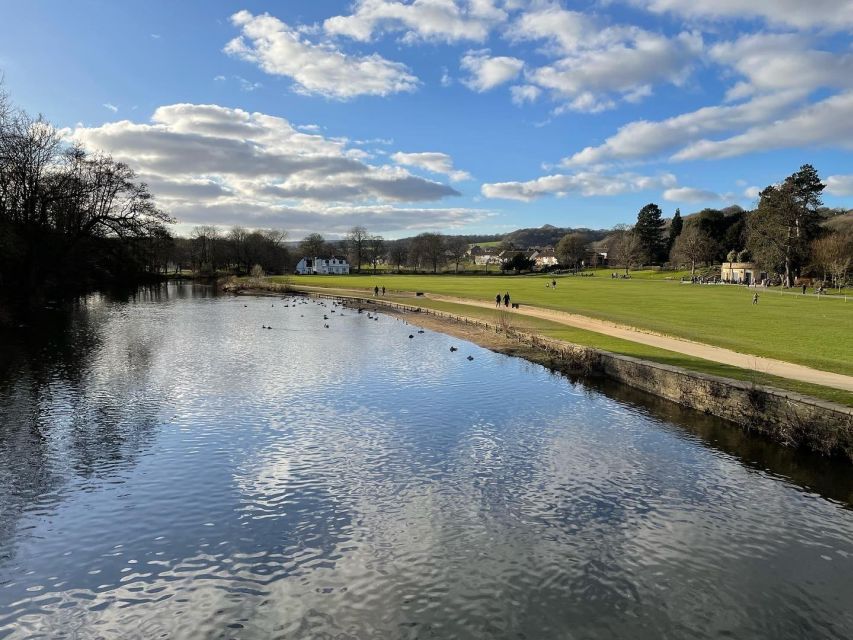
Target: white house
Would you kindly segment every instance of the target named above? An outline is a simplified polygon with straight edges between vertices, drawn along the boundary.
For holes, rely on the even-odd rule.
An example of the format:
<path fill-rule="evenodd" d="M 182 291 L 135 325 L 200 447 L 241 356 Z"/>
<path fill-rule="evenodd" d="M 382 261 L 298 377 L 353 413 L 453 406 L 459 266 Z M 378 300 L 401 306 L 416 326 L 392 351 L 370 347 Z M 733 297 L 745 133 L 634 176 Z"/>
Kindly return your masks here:
<path fill-rule="evenodd" d="M 555 266 L 558 264 L 558 260 L 554 251 L 552 248 L 544 248 L 546 249 L 536 250 L 529 256 L 535 263 L 539 269 L 550 266 Z"/>
<path fill-rule="evenodd" d="M 350 267 L 346 258 L 338 256 L 331 256 L 329 257 L 303 257 L 296 265 L 296 273 L 301 275 L 310 274 L 332 274 L 337 275 L 350 273 Z"/>

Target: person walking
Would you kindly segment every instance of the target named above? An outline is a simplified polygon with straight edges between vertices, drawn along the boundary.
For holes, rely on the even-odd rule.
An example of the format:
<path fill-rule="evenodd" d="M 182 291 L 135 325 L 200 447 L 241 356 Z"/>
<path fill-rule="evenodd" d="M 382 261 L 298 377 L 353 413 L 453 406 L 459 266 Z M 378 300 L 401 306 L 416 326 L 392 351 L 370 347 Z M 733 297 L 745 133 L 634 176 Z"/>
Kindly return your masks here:
<path fill-rule="evenodd" d="M 759 298 L 759 294 L 756 292 L 755 292 L 752 299 L 752 304 L 757 306 Z"/>
<path fill-rule="evenodd" d="M 802 294 L 804 295 L 806 294 L 807 286 L 808 285 L 804 284 L 802 286 Z"/>
<path fill-rule="evenodd" d="M 552 279 L 551 283 L 552 289 L 556 289 L 557 285 L 557 283 L 555 279 Z"/>
<path fill-rule="evenodd" d="M 386 287 L 384 286 L 383 285 L 381 290 L 382 292 L 382 296 L 384 297 L 386 293 Z"/>
<path fill-rule="evenodd" d="M 510 295 L 507 291 L 503 297 L 504 305 L 504 306 L 508 308 L 510 304 Z"/>
<path fill-rule="evenodd" d="M 496 304 L 496 307 L 500 307 L 501 301 L 501 295 L 498 293 L 496 296 L 495 300 Z"/>
<path fill-rule="evenodd" d="M 378 285 L 374 287 L 374 297 L 377 297 L 379 292 L 379 288 Z"/>

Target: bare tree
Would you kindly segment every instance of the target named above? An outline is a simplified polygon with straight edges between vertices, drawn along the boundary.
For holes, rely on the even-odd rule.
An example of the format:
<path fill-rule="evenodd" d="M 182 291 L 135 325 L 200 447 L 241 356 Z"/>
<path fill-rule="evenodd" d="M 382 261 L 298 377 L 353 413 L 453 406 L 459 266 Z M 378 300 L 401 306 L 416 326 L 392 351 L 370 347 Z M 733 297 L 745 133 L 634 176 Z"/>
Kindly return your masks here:
<path fill-rule="evenodd" d="M 389 249 L 388 255 L 390 263 L 395 266 L 398 273 L 402 270 L 402 266 L 406 261 L 409 255 L 409 248 L 407 242 L 403 240 L 397 240 L 392 243 Z"/>
<path fill-rule="evenodd" d="M 691 265 L 691 276 L 695 274 L 696 265 L 710 261 L 717 250 L 717 243 L 700 229 L 697 225 L 688 224 L 675 239 L 671 253 L 671 260 L 678 263 Z"/>
<path fill-rule="evenodd" d="M 348 233 L 346 238 L 353 256 L 356 267 L 356 270 L 359 274 L 364 254 L 366 245 L 370 237 L 365 227 L 361 226 L 354 226 Z"/>
<path fill-rule="evenodd" d="M 376 235 L 369 238 L 366 243 L 366 256 L 369 262 L 372 266 L 373 272 L 376 273 L 379 261 L 382 260 L 385 254 L 385 242 L 383 237 L 379 235 Z"/>
<path fill-rule="evenodd" d="M 415 237 L 412 241 L 410 249 L 410 257 L 413 263 L 420 267 L 425 263 L 431 266 L 433 273 L 437 273 L 438 267 L 444 256 L 444 238 L 441 234 L 435 233 L 422 233 Z"/>
<path fill-rule="evenodd" d="M 578 232 L 573 232 L 565 235 L 558 243 L 555 250 L 560 264 L 572 267 L 577 267 L 585 257 L 588 240 L 586 235 Z"/>
<path fill-rule="evenodd" d="M 466 256 L 468 249 L 468 239 L 462 236 L 453 236 L 446 239 L 446 249 L 455 265 L 455 272 L 458 273 L 460 263 Z"/>
<path fill-rule="evenodd" d="M 823 280 L 827 281 L 827 274 L 831 277 L 836 287 L 840 288 L 844 285 L 847 274 L 853 265 L 853 232 L 834 232 L 816 240 L 812 244 L 812 256 L 816 267 L 823 271 Z"/>
<path fill-rule="evenodd" d="M 616 265 L 624 267 L 626 276 L 632 266 L 637 266 L 641 260 L 644 252 L 644 248 L 641 241 L 631 228 L 625 225 L 620 225 L 615 228 L 615 232 L 608 237 L 608 257 L 612 257 Z"/>
<path fill-rule="evenodd" d="M 308 257 L 322 257 L 327 251 L 327 244 L 325 239 L 320 233 L 313 233 L 308 235 L 300 242 L 299 249 L 303 256 Z"/>

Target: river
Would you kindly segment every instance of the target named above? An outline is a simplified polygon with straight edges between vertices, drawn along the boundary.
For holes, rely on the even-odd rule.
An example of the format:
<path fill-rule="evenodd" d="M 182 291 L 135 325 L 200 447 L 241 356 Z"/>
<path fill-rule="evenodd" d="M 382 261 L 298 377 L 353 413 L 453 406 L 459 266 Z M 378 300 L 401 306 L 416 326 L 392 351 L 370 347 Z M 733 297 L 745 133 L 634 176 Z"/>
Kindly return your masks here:
<path fill-rule="evenodd" d="M 608 638 L 853 638 L 853 473 L 848 465 L 788 450 L 716 420 L 620 387 L 565 378 L 541 367 L 382 315 L 376 316 L 305 298 L 220 296 L 202 285 L 171 283 L 120 296 L 94 295 L 44 311 L 0 346 L 0 638 Z"/>

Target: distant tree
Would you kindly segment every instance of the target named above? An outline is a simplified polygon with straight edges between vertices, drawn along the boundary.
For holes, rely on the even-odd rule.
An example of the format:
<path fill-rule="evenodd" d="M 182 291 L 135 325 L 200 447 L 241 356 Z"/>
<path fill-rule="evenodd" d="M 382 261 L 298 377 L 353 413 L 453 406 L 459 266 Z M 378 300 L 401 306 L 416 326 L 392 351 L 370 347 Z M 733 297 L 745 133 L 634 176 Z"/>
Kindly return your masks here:
<path fill-rule="evenodd" d="M 560 264 L 569 267 L 575 268 L 582 262 L 586 254 L 588 240 L 585 234 L 578 232 L 572 232 L 563 236 L 557 244 L 555 251 Z"/>
<path fill-rule="evenodd" d="M 458 273 L 460 263 L 465 257 L 468 251 L 468 239 L 462 236 L 452 236 L 446 239 L 446 247 L 449 254 L 455 265 L 455 272 Z"/>
<path fill-rule="evenodd" d="M 644 206 L 638 214 L 637 221 L 633 230 L 645 258 L 651 263 L 661 262 L 665 253 L 665 248 L 662 234 L 664 223 L 660 207 L 653 202 Z"/>
<path fill-rule="evenodd" d="M 385 256 L 386 251 L 384 238 L 379 235 L 374 235 L 369 237 L 365 244 L 365 256 L 367 260 L 372 266 L 373 272 L 376 273 L 378 264 Z"/>
<path fill-rule="evenodd" d="M 641 262 L 644 253 L 644 249 L 638 235 L 629 227 L 625 225 L 618 225 L 613 233 L 608 237 L 608 257 L 615 265 L 623 267 L 627 276 L 631 267 L 636 266 Z"/>
<path fill-rule="evenodd" d="M 431 265 L 433 273 L 437 273 L 438 267 L 443 264 L 445 247 L 444 242 L 444 237 L 438 233 L 426 233 L 418 236 L 422 241 L 425 256 Z"/>
<path fill-rule="evenodd" d="M 730 263 L 733 263 L 738 261 L 738 251 L 734 249 L 732 249 L 727 253 L 726 257 L 726 261 Z"/>
<path fill-rule="evenodd" d="M 217 227 L 213 225 L 201 225 L 193 228 L 191 236 L 193 249 L 193 261 L 195 270 L 203 273 L 210 274 L 215 273 L 220 265 L 221 259 L 221 235 Z"/>
<path fill-rule="evenodd" d="M 848 273 L 853 265 L 853 232 L 834 232 L 812 242 L 812 254 L 814 266 L 822 272 L 824 282 L 830 277 L 837 288 L 841 288 L 844 284 Z"/>
<path fill-rule="evenodd" d="M 365 248 L 370 237 L 365 227 L 361 226 L 353 226 L 347 234 L 347 241 L 357 271 L 359 274 L 365 251 Z"/>
<path fill-rule="evenodd" d="M 682 233 L 683 225 L 683 220 L 680 213 L 680 209 L 677 208 L 671 221 L 669 231 L 669 241 L 668 246 L 671 250 L 675 242 L 675 239 Z"/>
<path fill-rule="evenodd" d="M 533 269 L 535 262 L 522 252 L 515 254 L 512 258 L 501 265 L 501 269 L 505 271 L 513 271 L 516 273 L 520 273 L 524 271 L 529 271 Z"/>
<path fill-rule="evenodd" d="M 327 253 L 327 244 L 325 239 L 320 233 L 313 233 L 306 236 L 300 243 L 299 247 L 300 251 L 304 257 L 320 257 Z"/>
<path fill-rule="evenodd" d="M 691 276 L 695 274 L 696 265 L 706 263 L 712 260 L 716 247 L 716 242 L 702 231 L 696 224 L 689 224 L 684 229 L 682 233 L 676 237 L 670 257 L 671 261 L 680 264 L 689 264 L 691 269 Z"/>
<path fill-rule="evenodd" d="M 409 248 L 408 243 L 404 240 L 397 240 L 392 243 L 388 252 L 388 257 L 391 264 L 395 266 L 396 271 L 399 273 L 402 269 L 403 264 L 405 263 L 409 255 Z"/>

